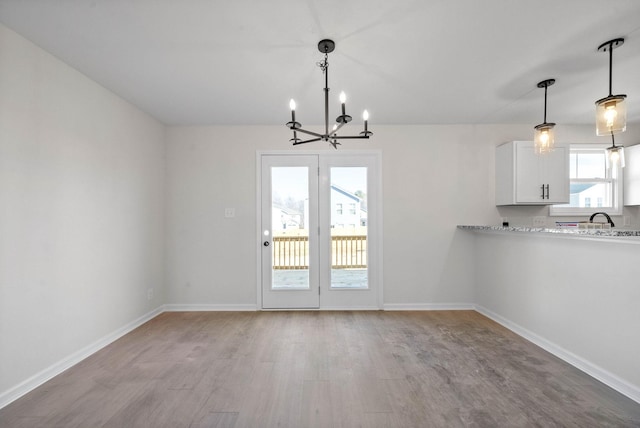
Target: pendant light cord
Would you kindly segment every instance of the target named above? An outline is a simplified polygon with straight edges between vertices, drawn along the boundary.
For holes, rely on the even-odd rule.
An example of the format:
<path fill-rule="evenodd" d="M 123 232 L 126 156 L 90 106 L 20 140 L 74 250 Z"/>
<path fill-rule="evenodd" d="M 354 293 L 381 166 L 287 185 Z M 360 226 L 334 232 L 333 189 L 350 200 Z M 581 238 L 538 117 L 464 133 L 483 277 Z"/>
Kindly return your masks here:
<path fill-rule="evenodd" d="M 616 148 L 615 141 L 615 139 L 613 131 L 611 132 L 612 142 L 612 148 Z"/>
<path fill-rule="evenodd" d="M 544 110 L 544 119 L 543 123 L 547 124 L 545 123 L 547 123 L 546 117 L 547 119 L 547 91 L 548 85 L 545 84 L 545 93 Z"/>
<path fill-rule="evenodd" d="M 609 46 L 609 92 L 609 96 L 612 96 L 612 66 L 613 46 L 613 41 Z"/>

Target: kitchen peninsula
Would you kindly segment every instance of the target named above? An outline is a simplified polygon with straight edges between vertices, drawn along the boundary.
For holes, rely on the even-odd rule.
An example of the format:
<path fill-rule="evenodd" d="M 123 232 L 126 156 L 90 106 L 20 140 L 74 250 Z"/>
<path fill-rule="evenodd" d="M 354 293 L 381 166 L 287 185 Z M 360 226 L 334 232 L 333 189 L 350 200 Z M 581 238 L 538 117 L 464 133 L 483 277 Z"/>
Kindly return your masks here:
<path fill-rule="evenodd" d="M 491 226 L 457 225 L 458 229 L 480 232 L 509 232 L 528 233 L 549 234 L 579 237 L 636 237 L 640 238 L 640 230 L 620 229 L 591 229 L 569 228 L 545 228 L 525 227 Z"/>
<path fill-rule="evenodd" d="M 458 229 L 472 234 L 475 253 L 476 301 L 479 311 L 640 403 L 640 371 L 637 366 L 640 359 L 640 311 L 638 307 L 640 300 L 640 244 L 640 231 L 620 229 L 602 230 L 483 226 L 458 226 Z"/>

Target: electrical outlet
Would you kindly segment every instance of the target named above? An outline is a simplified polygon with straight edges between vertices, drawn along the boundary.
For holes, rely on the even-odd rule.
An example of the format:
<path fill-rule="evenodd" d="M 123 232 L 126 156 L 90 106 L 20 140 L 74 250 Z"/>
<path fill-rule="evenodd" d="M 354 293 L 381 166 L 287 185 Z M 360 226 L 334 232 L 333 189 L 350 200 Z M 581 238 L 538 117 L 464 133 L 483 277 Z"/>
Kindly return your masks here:
<path fill-rule="evenodd" d="M 147 298 L 148 300 L 152 300 L 153 298 L 154 290 L 151 288 L 150 287 L 147 291 Z"/>
<path fill-rule="evenodd" d="M 225 208 L 224 214 L 225 218 L 234 218 L 235 216 L 235 209 L 233 208 Z"/>
<path fill-rule="evenodd" d="M 534 217 L 533 218 L 533 227 L 545 227 L 546 225 L 546 217 L 542 216 L 536 216 Z"/>
<path fill-rule="evenodd" d="M 628 227 L 631 225 L 630 222 L 630 217 L 628 216 L 624 216 L 623 219 L 623 226 Z"/>

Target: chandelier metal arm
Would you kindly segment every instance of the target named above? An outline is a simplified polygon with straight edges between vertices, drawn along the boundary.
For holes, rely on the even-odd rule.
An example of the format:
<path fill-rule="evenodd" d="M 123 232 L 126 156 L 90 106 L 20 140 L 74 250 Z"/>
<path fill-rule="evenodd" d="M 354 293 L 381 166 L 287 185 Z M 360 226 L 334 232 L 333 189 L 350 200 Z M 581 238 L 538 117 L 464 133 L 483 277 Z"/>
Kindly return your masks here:
<path fill-rule="evenodd" d="M 309 143 L 323 140 L 323 138 L 316 138 L 312 139 L 300 141 L 297 141 L 293 143 L 293 145 L 297 145 Z"/>
<path fill-rule="evenodd" d="M 308 131 L 304 129 L 300 128 L 296 128 L 295 131 L 304 133 L 308 135 L 312 135 L 313 136 L 318 137 L 321 139 L 326 137 L 326 135 L 317 133 L 312 131 Z"/>
<path fill-rule="evenodd" d="M 369 138 L 368 134 L 367 136 L 363 135 L 358 135 L 342 136 L 333 135 L 329 137 L 331 138 L 329 139 L 361 139 L 365 138 L 367 139 Z"/>
<path fill-rule="evenodd" d="M 337 132 L 347 123 L 345 122 L 341 123 L 337 123 L 334 125 L 336 125 L 334 129 L 332 130 L 330 135 L 329 136 L 333 138 L 334 137 L 335 137 Z"/>

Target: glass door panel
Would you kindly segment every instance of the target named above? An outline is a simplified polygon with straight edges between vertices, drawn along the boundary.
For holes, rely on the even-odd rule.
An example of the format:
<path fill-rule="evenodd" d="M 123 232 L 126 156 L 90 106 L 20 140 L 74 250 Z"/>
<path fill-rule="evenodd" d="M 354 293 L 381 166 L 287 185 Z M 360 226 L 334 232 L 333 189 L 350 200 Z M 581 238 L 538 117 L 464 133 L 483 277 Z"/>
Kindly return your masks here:
<path fill-rule="evenodd" d="M 330 153 L 320 157 L 319 221 L 320 227 L 320 306 L 325 309 L 379 309 L 382 301 L 381 274 L 381 240 L 380 155 L 374 152 L 342 153 Z"/>
<path fill-rule="evenodd" d="M 330 167 L 330 206 L 331 211 L 330 220 L 331 242 L 331 288 L 368 289 L 367 232 L 367 167 Z"/>
<path fill-rule="evenodd" d="M 319 308 L 318 233 L 310 234 L 310 230 L 318 230 L 317 206 L 318 194 L 318 155 L 261 155 L 261 240 L 260 244 L 262 307 L 266 309 L 305 308 Z"/>
<path fill-rule="evenodd" d="M 275 290 L 284 289 L 309 289 L 309 235 L 308 220 L 309 194 L 309 167 L 275 167 L 271 168 L 272 256 L 272 279 L 271 288 Z"/>

